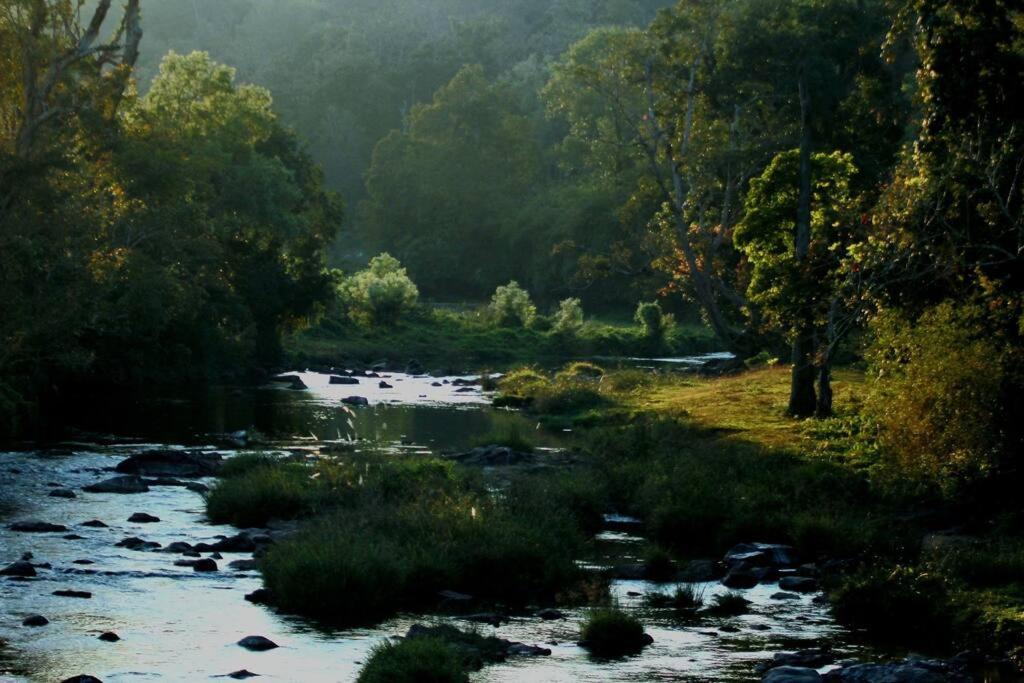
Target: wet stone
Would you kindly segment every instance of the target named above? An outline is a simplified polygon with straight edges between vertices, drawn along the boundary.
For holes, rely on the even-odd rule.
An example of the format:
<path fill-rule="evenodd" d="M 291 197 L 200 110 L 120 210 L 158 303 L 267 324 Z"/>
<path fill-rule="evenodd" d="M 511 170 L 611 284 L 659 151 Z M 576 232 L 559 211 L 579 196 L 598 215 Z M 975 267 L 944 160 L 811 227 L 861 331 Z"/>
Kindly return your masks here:
<path fill-rule="evenodd" d="M 0 576 L 21 577 L 35 577 L 37 574 L 35 567 L 29 562 L 24 560 L 20 560 L 9 565 L 0 571 Z"/>
<path fill-rule="evenodd" d="M 67 527 L 59 524 L 55 524 L 34 520 L 28 520 L 26 521 L 16 522 L 8 526 L 11 531 L 26 533 L 55 533 L 68 531 Z"/>
<path fill-rule="evenodd" d="M 248 636 L 238 641 L 238 645 L 251 651 L 265 651 L 277 648 L 277 644 L 265 637 L 255 635 Z"/>
<path fill-rule="evenodd" d="M 121 640 L 121 639 L 116 633 L 112 632 L 106 632 L 97 637 L 100 640 L 106 642 L 117 642 Z"/>
<path fill-rule="evenodd" d="M 82 523 L 82 526 L 96 528 L 108 528 L 108 525 L 103 522 L 99 520 L 94 519 Z"/>
<path fill-rule="evenodd" d="M 61 488 L 51 490 L 48 494 L 49 497 L 72 499 L 78 497 L 72 490 Z"/>
<path fill-rule="evenodd" d="M 129 517 L 127 521 L 134 523 L 156 523 L 162 521 L 157 517 L 144 512 L 136 512 Z"/>
<path fill-rule="evenodd" d="M 53 591 L 52 595 L 60 597 L 64 597 L 84 599 L 90 599 L 92 596 L 92 592 L 72 590 L 59 590 Z"/>
<path fill-rule="evenodd" d="M 50 623 L 46 617 L 36 614 L 38 615 L 31 615 L 23 620 L 22 625 L 26 627 L 41 627 Z"/>

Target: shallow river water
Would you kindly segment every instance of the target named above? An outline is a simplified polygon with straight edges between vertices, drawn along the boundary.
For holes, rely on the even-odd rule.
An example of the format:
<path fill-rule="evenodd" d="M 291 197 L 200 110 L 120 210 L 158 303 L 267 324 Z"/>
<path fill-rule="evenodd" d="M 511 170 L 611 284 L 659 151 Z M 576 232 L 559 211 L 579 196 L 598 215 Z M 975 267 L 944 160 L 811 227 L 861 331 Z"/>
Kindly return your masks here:
<path fill-rule="evenodd" d="M 206 443 L 230 457 L 218 435 L 243 429 L 265 440 L 271 448 L 313 451 L 337 441 L 424 453 L 465 448 L 488 433 L 520 430 L 543 447 L 568 446 L 571 435 L 540 432 L 532 421 L 518 413 L 491 409 L 485 392 L 452 385 L 454 379 L 390 374 L 386 379 L 395 389 L 379 389 L 378 379 L 362 380 L 360 386 L 330 385 L 326 374 L 300 373 L 308 391 L 277 387 L 245 392 L 224 390 L 198 401 L 170 401 L 136 406 L 134 422 L 108 415 L 101 405 L 83 407 L 81 427 L 104 433 L 125 433 L 117 425 L 136 424 L 135 432 L 124 436 L 87 437 L 51 450 L 23 450 L 0 453 L 0 493 L 13 507 L 5 522 L 33 519 L 66 526 L 69 531 L 49 534 L 19 533 L 0 526 L 0 567 L 32 552 L 34 564 L 50 563 L 34 580 L 0 579 L 0 680 L 56 682 L 78 674 L 91 674 L 105 681 L 202 681 L 243 669 L 260 674 L 261 680 L 327 682 L 354 680 L 371 647 L 385 638 L 402 634 L 412 625 L 440 619 L 407 614 L 372 629 L 332 631 L 245 601 L 243 596 L 261 585 L 258 572 L 232 570 L 227 563 L 252 555 L 225 553 L 217 573 L 200 573 L 174 564 L 177 554 L 120 548 L 114 544 L 130 535 L 161 543 L 210 541 L 238 530 L 205 522 L 203 495 L 178 486 L 156 486 L 148 493 L 133 495 L 85 493 L 82 487 L 112 475 L 108 470 L 129 454 L 150 448 Z M 655 641 L 638 656 L 608 662 L 593 659 L 575 644 L 585 610 L 568 610 L 566 620 L 546 621 L 533 617 L 515 618 L 499 627 L 477 626 L 481 632 L 552 649 L 549 657 L 515 658 L 473 674 L 477 681 L 757 681 L 753 666 L 781 650 L 827 643 L 852 656 L 859 654 L 850 637 L 809 594 L 787 602 L 769 599 L 779 587 L 766 584 L 743 593 L 754 603 L 749 615 L 682 622 L 669 611 L 644 608 L 642 594 L 675 589 L 675 585 L 615 580 L 611 590 L 622 605 L 637 610 Z M 598 555 L 628 561 L 641 547 L 642 539 L 611 530 L 598 536 Z M 266 652 L 249 652 L 235 643 L 247 635 L 266 635 L 282 647 Z M 369 408 L 343 409 L 339 399 L 354 393 L 368 398 Z M 136 511 L 158 516 L 159 523 L 138 524 L 126 521 Z M 42 613 L 51 623 L 42 627 L 21 626 L 26 616 Z M 49 497 L 48 492 L 57 486 L 75 490 L 76 498 Z M 51 595 L 62 589 L 90 592 L 90 599 Z M 716 583 L 703 586 L 706 600 L 724 589 Z M 113 644 L 96 637 L 109 630 L 122 638 Z M 93 518 L 104 521 L 107 529 L 81 525 Z"/>

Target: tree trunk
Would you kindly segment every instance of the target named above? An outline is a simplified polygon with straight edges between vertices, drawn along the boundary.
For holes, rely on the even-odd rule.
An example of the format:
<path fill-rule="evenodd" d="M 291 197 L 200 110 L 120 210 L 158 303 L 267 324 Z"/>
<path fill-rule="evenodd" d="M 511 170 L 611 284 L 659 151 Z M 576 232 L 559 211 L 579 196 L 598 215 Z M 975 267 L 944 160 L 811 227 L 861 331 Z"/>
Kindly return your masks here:
<path fill-rule="evenodd" d="M 788 410 L 789 414 L 796 417 L 808 417 L 815 413 L 817 406 L 814 386 L 815 370 L 813 363 L 813 312 L 808 304 L 799 314 L 793 331 L 791 387 Z M 794 245 L 794 254 L 798 269 L 802 271 L 806 266 L 809 251 L 811 224 L 811 152 L 810 103 L 802 69 L 798 81 L 801 123 L 799 177 L 799 194 Z"/>
<path fill-rule="evenodd" d="M 820 364 L 818 368 L 818 389 L 815 416 L 819 418 L 824 418 L 831 417 L 833 413 L 833 394 L 831 386 L 831 363 L 829 359 L 824 359 Z"/>

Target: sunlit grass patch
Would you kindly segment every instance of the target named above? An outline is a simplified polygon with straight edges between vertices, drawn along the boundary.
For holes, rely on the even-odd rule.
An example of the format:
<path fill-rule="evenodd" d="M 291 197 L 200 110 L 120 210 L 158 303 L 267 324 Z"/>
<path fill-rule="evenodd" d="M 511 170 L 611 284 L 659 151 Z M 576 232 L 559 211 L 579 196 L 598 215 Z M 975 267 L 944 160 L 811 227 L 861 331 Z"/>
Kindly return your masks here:
<path fill-rule="evenodd" d="M 357 683 L 468 683 L 469 677 L 463 658 L 453 645 L 440 638 L 416 638 L 397 641 L 385 641 L 375 646 L 357 679 Z"/>

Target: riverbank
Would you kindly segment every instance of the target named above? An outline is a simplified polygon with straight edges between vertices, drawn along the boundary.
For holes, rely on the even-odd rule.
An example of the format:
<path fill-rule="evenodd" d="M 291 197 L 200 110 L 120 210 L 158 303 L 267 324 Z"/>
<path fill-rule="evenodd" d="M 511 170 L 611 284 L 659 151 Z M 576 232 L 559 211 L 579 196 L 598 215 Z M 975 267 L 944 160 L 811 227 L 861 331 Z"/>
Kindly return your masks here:
<path fill-rule="evenodd" d="M 694 355 L 719 350 L 708 328 L 698 325 L 676 325 L 662 341 L 646 338 L 639 326 L 628 322 L 591 320 L 573 333 L 557 333 L 541 318 L 531 327 L 503 327 L 488 321 L 482 312 L 476 310 L 454 311 L 423 305 L 392 327 L 365 327 L 343 319 L 329 317 L 316 327 L 288 337 L 284 343 L 289 365 L 301 366 L 387 363 L 402 369 L 412 358 L 434 373 L 477 371 L 483 369 L 500 370 L 521 363 L 557 364 L 572 359 L 599 356 L 627 357 L 661 355 Z"/>
<path fill-rule="evenodd" d="M 789 380 L 787 369 L 767 367 L 715 379 L 673 374 L 639 375 L 635 371 L 545 374 L 530 370 L 512 371 L 504 381 L 502 402 L 524 406 L 545 423 L 583 431 L 610 498 L 622 511 L 642 519 L 651 537 L 676 559 L 724 549 L 749 538 L 792 545 L 819 569 L 836 617 L 885 646 L 916 648 L 947 655 L 966 647 L 1020 659 L 1024 632 L 1024 542 L 1020 506 L 999 509 L 971 500 L 949 500 L 902 491 L 877 474 L 885 457 L 872 440 L 858 409 L 866 389 L 862 373 L 850 369 L 835 372 L 836 417 L 826 420 L 796 421 L 784 416 Z"/>

